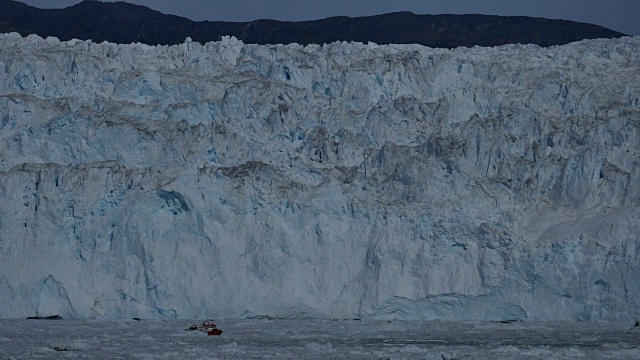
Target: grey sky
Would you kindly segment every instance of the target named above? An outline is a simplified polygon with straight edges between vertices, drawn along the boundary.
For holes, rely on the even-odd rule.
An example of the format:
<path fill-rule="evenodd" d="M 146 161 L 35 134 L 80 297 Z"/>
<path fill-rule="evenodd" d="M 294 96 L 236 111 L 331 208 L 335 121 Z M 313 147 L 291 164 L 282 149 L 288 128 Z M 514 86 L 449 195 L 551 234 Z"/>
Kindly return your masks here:
<path fill-rule="evenodd" d="M 317 19 L 339 15 L 359 16 L 406 10 L 421 14 L 466 13 L 531 16 L 571 20 L 596 24 L 631 35 L 640 35 L 640 23 L 637 19 L 640 12 L 640 0 L 125 0 L 131 3 L 141 4 L 165 13 L 183 16 L 195 20 L 246 21 L 265 18 L 281 20 L 302 20 Z M 81 0 L 21 0 L 26 3 L 34 6 L 51 8 L 71 6 Z"/>

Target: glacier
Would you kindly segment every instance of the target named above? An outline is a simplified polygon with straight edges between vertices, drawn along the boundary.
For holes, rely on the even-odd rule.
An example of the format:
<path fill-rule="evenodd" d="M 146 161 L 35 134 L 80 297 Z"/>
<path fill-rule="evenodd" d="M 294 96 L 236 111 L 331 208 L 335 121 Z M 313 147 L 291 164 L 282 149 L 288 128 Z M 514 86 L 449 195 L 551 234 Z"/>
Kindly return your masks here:
<path fill-rule="evenodd" d="M 0 318 L 59 314 L 66 318 L 244 318 L 520 320 L 614 321 L 640 316 L 640 37 L 584 41 L 558 47 L 511 45 L 493 48 L 434 49 L 416 45 L 385 45 L 340 42 L 322 45 L 249 45 L 230 37 L 203 45 L 189 41 L 177 46 L 122 45 L 17 35 L 0 35 Z"/>

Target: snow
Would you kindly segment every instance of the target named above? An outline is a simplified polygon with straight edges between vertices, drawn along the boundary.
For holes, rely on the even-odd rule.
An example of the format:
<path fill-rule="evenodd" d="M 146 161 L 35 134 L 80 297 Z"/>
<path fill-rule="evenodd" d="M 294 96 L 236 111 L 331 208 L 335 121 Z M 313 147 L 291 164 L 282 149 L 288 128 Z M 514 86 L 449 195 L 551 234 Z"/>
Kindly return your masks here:
<path fill-rule="evenodd" d="M 177 46 L 120 45 L 82 41 L 64 41 L 0 34 L 0 319 L 55 315 L 77 319 L 152 318 L 157 319 L 222 318 L 465 320 L 626 320 L 640 318 L 640 167 L 640 37 L 587 41 L 551 48 L 514 45 L 492 48 L 432 49 L 420 46 L 335 43 L 322 46 L 247 45 L 230 37 L 204 46 L 190 41 Z M 305 348 L 332 350 L 316 339 L 298 345 Z M 136 345 L 143 334 L 162 342 L 155 333 L 136 333 Z"/>
<path fill-rule="evenodd" d="M 224 320 L 219 323 L 225 332 L 220 336 L 208 336 L 198 331 L 190 332 L 183 330 L 193 323 L 186 320 L 152 321 L 144 320 L 140 322 L 121 320 L 99 321 L 92 320 L 52 321 L 2 320 L 0 324 L 0 337 L 8 337 L 12 341 L 3 345 L 3 358 L 23 359 L 40 358 L 64 358 L 68 357 L 99 359 L 127 358 L 140 359 L 164 359 L 194 357 L 205 359 L 289 359 L 297 358 L 314 359 L 455 359 L 609 359 L 637 359 L 640 354 L 640 339 L 638 331 L 629 328 L 628 323 L 604 323 L 529 322 L 505 324 L 485 322 L 360 321 L 270 320 Z"/>

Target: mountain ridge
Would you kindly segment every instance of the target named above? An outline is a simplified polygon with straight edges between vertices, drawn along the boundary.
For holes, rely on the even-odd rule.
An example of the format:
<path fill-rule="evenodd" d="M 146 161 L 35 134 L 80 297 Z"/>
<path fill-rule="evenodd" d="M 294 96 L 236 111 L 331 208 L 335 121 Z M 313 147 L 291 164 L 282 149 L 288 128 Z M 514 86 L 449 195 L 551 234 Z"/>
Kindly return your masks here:
<path fill-rule="evenodd" d="M 123 2 L 105 3 L 97 0 L 85 1 L 63 9 L 39 9 L 14 0 L 1 0 L 0 5 L 0 32 L 17 32 L 23 35 L 36 34 L 43 37 L 53 36 L 63 40 L 77 39 L 98 42 L 105 41 L 122 44 L 139 42 L 151 45 L 174 45 L 182 43 L 187 36 L 200 43 L 219 40 L 223 36 L 234 36 L 245 43 L 266 44 L 283 44 L 298 43 L 303 45 L 330 43 L 338 41 L 373 42 L 379 44 L 417 44 L 437 48 L 453 48 L 461 46 L 496 46 L 515 43 L 534 44 L 545 47 L 564 44 L 586 39 L 622 37 L 626 35 L 597 25 L 569 21 L 517 16 L 502 16 L 473 14 L 459 15 L 419 15 L 407 11 L 360 17 L 336 16 L 322 19 L 295 22 L 265 19 L 261 19 L 248 22 L 204 21 L 196 22 L 184 17 L 162 13 L 144 6 Z"/>

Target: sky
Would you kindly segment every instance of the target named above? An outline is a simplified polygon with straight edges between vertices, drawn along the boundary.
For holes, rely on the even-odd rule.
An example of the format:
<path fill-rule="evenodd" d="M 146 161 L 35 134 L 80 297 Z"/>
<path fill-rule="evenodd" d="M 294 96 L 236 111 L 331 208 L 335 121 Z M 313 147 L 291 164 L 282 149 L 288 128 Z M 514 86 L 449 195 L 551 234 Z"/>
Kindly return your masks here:
<path fill-rule="evenodd" d="M 596 24 L 630 35 L 640 35 L 640 0 L 230 0 L 126 0 L 126 2 L 144 5 L 167 14 L 173 14 L 197 20 L 249 21 L 258 19 L 295 20 L 311 20 L 340 15 L 363 16 L 399 11 L 411 11 L 418 14 L 467 14 L 512 15 L 542 17 L 557 19 L 563 19 Z M 33 6 L 45 8 L 60 8 L 77 4 L 81 0 L 18 0 Z"/>

